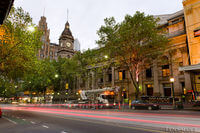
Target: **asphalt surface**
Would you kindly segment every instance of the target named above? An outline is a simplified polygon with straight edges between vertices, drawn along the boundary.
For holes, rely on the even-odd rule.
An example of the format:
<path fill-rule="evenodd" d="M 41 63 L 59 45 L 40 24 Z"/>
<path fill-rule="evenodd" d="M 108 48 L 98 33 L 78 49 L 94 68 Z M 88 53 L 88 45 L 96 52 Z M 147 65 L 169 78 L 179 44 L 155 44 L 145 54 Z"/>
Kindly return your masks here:
<path fill-rule="evenodd" d="M 185 132 L 192 133 L 200 131 L 200 112 L 184 111 L 131 111 L 126 111 L 104 110 L 85 110 L 71 109 L 44 107 L 23 107 L 3 106 L 3 118 L 0 119 L 0 133 L 155 133 L 172 132 L 176 133 Z"/>

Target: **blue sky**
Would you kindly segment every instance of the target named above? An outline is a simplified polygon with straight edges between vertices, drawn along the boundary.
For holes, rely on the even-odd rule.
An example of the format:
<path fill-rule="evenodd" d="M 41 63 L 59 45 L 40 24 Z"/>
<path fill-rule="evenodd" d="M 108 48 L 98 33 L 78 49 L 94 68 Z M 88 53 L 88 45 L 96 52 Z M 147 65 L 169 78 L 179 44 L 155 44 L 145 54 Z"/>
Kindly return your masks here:
<path fill-rule="evenodd" d="M 38 24 L 40 17 L 44 14 L 47 18 L 48 26 L 50 30 L 50 40 L 54 43 L 58 43 L 58 39 L 60 35 L 64 28 L 65 24 L 67 20 L 67 8 L 69 11 L 69 20 L 70 26 L 73 36 L 79 40 L 81 44 L 81 50 L 85 49 L 97 47 L 94 41 L 99 39 L 96 33 L 100 26 L 104 24 L 104 18 L 114 16 L 118 22 L 122 21 L 126 14 L 133 15 L 137 11 L 145 12 L 147 14 L 156 15 L 173 13 L 179 10 L 183 9 L 182 0 L 15 0 L 14 7 L 22 7 L 24 10 L 29 12 L 32 17 L 35 24 Z M 45 8 L 45 13 L 43 12 Z"/>

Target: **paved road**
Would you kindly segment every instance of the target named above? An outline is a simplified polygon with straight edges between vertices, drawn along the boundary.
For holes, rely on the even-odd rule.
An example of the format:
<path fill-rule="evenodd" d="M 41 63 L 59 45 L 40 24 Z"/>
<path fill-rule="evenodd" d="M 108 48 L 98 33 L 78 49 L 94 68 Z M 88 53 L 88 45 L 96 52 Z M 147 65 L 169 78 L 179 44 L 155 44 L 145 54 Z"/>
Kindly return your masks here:
<path fill-rule="evenodd" d="M 8 107 L 3 107 L 4 117 L 0 121 L 0 133 L 66 133 L 127 133 L 157 133 L 178 131 L 182 130 L 190 132 L 200 131 L 200 116 L 198 112 L 190 113 L 192 112 L 183 111 L 178 113 L 176 112 L 169 111 L 165 113 L 161 111 L 143 111 L 125 112 L 121 112 L 110 110 L 99 110 L 101 111 L 93 110 L 81 110 L 56 108 L 36 107 L 14 107 L 10 106 Z"/>

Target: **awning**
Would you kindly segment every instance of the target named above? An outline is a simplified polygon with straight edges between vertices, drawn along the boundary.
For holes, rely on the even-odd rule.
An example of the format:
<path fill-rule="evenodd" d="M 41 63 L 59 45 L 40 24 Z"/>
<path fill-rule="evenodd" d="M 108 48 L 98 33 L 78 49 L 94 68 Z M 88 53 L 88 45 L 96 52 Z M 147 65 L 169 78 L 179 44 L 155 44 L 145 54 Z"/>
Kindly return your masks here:
<path fill-rule="evenodd" d="M 181 67 L 179 67 L 179 71 L 200 71 L 200 64 L 196 64 L 198 65 L 192 65 Z"/>

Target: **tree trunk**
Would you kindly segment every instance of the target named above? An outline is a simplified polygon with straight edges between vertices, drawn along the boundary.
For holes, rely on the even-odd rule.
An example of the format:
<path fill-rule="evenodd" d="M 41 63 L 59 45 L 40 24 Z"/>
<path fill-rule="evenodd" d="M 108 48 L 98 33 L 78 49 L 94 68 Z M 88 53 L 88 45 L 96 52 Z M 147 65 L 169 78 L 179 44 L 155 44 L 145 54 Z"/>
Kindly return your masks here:
<path fill-rule="evenodd" d="M 132 72 L 130 71 L 130 67 L 128 70 L 131 78 L 131 80 L 136 90 L 136 91 L 135 95 L 136 99 L 137 100 L 139 96 L 139 89 L 138 85 L 134 79 L 133 76 Z"/>

